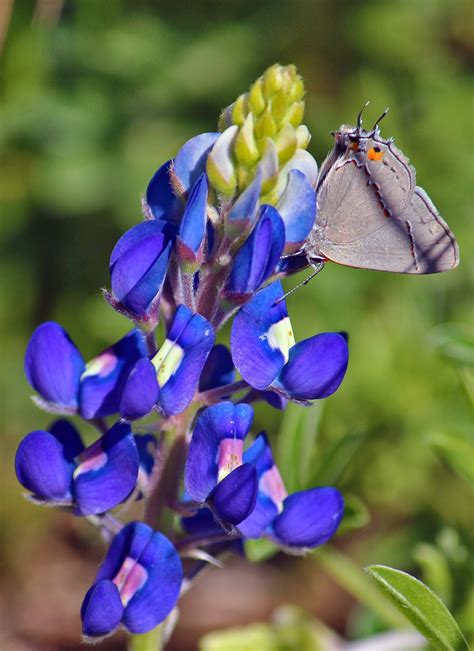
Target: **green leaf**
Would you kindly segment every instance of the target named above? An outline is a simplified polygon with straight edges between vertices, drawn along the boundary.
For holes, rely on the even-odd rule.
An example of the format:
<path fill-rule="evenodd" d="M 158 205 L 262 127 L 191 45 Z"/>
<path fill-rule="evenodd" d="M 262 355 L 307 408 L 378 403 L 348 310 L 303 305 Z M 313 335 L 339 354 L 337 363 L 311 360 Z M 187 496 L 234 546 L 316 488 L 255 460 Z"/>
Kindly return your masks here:
<path fill-rule="evenodd" d="M 454 651 L 462 649 L 468 649 L 467 643 L 458 625 L 448 610 L 439 598 L 423 583 L 405 572 L 381 565 L 376 565 L 366 568 L 367 573 L 375 580 L 381 590 L 405 616 L 426 638 L 439 651 Z"/>
<path fill-rule="evenodd" d="M 451 433 L 437 433 L 429 436 L 428 440 L 429 444 L 444 458 L 457 474 L 474 484 L 474 442 L 464 436 Z"/>
<path fill-rule="evenodd" d="M 350 494 L 345 494 L 344 497 L 345 504 L 344 517 L 337 533 L 338 535 L 343 534 L 349 531 L 363 527 L 369 523 L 370 519 L 370 514 L 366 505 L 361 499 L 354 495 Z"/>
<path fill-rule="evenodd" d="M 310 471 L 313 464 L 320 421 L 323 407 L 321 402 L 306 408 L 290 403 L 284 413 L 278 435 L 277 459 L 279 468 L 282 474 L 286 487 L 290 493 L 307 488 L 310 484 Z"/>
<path fill-rule="evenodd" d="M 422 577 L 425 583 L 431 586 L 447 605 L 450 606 L 452 600 L 453 588 L 453 582 L 446 557 L 437 547 L 424 543 L 418 543 L 414 549 L 413 556 L 415 560 L 422 569 Z"/>

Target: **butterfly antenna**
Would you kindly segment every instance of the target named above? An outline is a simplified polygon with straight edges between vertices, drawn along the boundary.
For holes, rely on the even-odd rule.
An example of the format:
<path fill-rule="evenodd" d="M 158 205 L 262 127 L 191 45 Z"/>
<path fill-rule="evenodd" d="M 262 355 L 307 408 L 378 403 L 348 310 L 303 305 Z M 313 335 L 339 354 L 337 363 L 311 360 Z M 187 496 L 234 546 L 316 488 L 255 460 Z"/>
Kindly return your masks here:
<path fill-rule="evenodd" d="M 379 118 L 376 121 L 373 127 L 372 131 L 375 132 L 376 129 L 378 128 L 379 124 L 385 117 L 389 111 L 389 107 L 386 107 L 386 108 Z"/>
<path fill-rule="evenodd" d="M 370 104 L 370 100 L 368 100 L 361 109 L 358 115 L 357 120 L 357 128 L 360 132 L 360 130 L 362 127 L 362 116 L 363 112 L 368 105 Z"/>
<path fill-rule="evenodd" d="M 313 268 L 313 272 L 303 281 L 287 292 L 282 296 L 274 302 L 273 306 L 277 305 L 297 290 L 306 285 L 324 268 L 325 264 L 325 260 L 321 260 L 315 263 L 310 263 Z"/>

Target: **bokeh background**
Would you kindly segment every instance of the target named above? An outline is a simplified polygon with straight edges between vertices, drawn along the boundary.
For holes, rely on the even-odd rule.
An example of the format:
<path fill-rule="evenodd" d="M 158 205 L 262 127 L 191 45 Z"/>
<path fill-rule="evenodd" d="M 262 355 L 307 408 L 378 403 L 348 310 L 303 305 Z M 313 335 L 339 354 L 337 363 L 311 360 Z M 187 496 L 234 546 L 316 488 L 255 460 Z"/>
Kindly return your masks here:
<path fill-rule="evenodd" d="M 473 633 L 473 565 L 471 561 L 473 477 L 472 402 L 474 393 L 472 287 L 473 121 L 472 116 L 473 10 L 469 0 L 391 0 L 350 2 L 326 0 L 206 0 L 184 3 L 168 0 L 0 0 L 0 257 L 1 350 L 0 647 L 5 651 L 72 650 L 80 647 L 79 606 L 104 551 L 88 523 L 26 503 L 12 471 L 14 451 L 24 433 L 47 425 L 50 419 L 33 406 L 22 368 L 24 351 L 32 329 L 46 318 L 61 321 L 88 359 L 124 333 L 129 324 L 106 305 L 98 291 L 108 283 L 108 255 L 120 234 L 140 219 L 140 198 L 154 170 L 195 133 L 214 130 L 219 112 L 272 63 L 296 63 L 307 86 L 307 123 L 313 135 L 310 150 L 320 162 L 332 145 L 330 130 L 351 121 L 368 98 L 372 101 L 364 116 L 370 124 L 388 104 L 391 108 L 381 127 L 416 164 L 417 176 L 455 232 L 461 247 L 461 265 L 455 272 L 431 277 L 405 277 L 330 266 L 288 302 L 297 338 L 328 330 L 347 330 L 350 336 L 351 358 L 347 378 L 338 394 L 308 411 L 293 408 L 284 416 L 267 408 L 258 411 L 258 424 L 273 436 L 289 488 L 331 482 L 343 490 L 351 506 L 345 530 L 326 552 L 303 559 L 288 558 L 257 545 L 251 551 L 255 558 L 269 557 L 258 565 L 230 562 L 224 570 L 209 570 L 183 600 L 182 616 L 170 648 L 177 650 L 205 649 L 316 650 L 313 633 L 326 627 L 351 640 L 385 629 L 391 621 L 359 569 L 367 564 L 386 563 L 418 575 L 440 594 L 469 635 Z M 206 632 L 231 627 L 234 633 L 202 639 Z M 123 636 L 107 641 L 107 649 L 124 649 Z"/>

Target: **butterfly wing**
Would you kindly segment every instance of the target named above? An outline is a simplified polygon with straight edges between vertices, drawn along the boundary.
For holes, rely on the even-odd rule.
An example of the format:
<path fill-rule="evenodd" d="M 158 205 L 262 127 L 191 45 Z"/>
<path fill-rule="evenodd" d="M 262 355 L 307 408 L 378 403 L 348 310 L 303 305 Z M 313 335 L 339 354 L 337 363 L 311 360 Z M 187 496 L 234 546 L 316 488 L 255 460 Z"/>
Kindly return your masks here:
<path fill-rule="evenodd" d="M 317 220 L 305 246 L 308 256 L 321 255 L 334 262 L 348 266 L 373 270 L 415 274 L 432 273 L 451 269 L 457 265 L 459 256 L 455 238 L 421 187 L 415 189 L 405 209 L 399 214 L 389 211 L 377 185 L 373 181 L 367 167 L 352 156 L 336 163 L 328 173 L 318 192 L 318 209 Z"/>

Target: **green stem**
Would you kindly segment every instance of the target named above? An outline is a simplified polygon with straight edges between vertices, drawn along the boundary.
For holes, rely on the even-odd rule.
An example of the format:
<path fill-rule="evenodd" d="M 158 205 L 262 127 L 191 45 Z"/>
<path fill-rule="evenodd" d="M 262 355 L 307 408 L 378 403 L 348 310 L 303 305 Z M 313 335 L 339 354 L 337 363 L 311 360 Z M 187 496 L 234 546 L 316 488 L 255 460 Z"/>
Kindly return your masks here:
<path fill-rule="evenodd" d="M 164 624 L 160 625 L 148 633 L 144 634 L 136 634 L 129 637 L 128 644 L 129 651 L 161 651 L 164 647 L 165 642 L 163 638 L 164 628 Z"/>
<path fill-rule="evenodd" d="M 314 556 L 325 571 L 329 575 L 350 594 L 375 613 L 390 626 L 394 628 L 407 628 L 407 621 L 395 607 L 385 598 L 381 594 L 379 590 L 365 574 L 361 568 L 344 554 L 333 547 L 326 546 L 318 549 Z"/>

